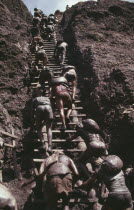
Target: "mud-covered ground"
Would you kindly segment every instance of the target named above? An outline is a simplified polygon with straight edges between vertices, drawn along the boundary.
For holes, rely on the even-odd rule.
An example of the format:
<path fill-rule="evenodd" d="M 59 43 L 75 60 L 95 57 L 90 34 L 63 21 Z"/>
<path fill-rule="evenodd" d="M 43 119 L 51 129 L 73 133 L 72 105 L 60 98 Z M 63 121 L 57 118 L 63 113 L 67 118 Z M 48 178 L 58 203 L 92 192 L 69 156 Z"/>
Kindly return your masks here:
<path fill-rule="evenodd" d="M 126 2 L 121 2 L 116 0 L 110 1 L 106 0 L 104 4 L 99 5 L 93 2 L 79 3 L 68 10 L 63 14 L 63 18 L 58 28 L 58 38 L 64 37 L 69 45 L 69 57 L 70 63 L 76 65 L 82 82 L 81 88 L 83 105 L 88 116 L 96 120 L 105 133 L 106 140 L 110 146 L 110 151 L 121 156 L 125 163 L 124 169 L 130 164 L 134 165 L 134 156 L 133 151 L 134 145 L 133 141 L 134 137 L 134 126 L 133 95 L 134 85 L 133 80 L 134 76 L 134 55 L 133 51 L 134 47 L 134 4 Z M 27 210 L 34 209 L 44 209 L 44 207 L 37 204 L 32 205 L 27 201 L 30 194 L 33 177 L 26 176 L 25 172 L 27 168 L 26 161 L 27 157 L 22 148 L 22 140 L 24 146 L 31 143 L 28 135 L 26 135 L 29 124 L 29 103 L 31 96 L 28 92 L 28 90 L 24 83 L 24 78 L 29 67 L 30 60 L 29 43 L 30 38 L 29 33 L 29 25 L 31 21 L 31 15 L 21 0 L 0 0 L 0 71 L 1 75 L 0 80 L 0 129 L 19 136 L 19 140 L 16 140 L 17 145 L 17 155 L 18 167 L 22 173 L 23 178 L 19 181 L 15 179 L 12 161 L 12 151 L 9 150 L 8 155 L 10 160 L 6 159 L 4 173 L 3 175 L 5 184 L 11 190 L 17 201 L 19 209 L 23 209 Z M 84 204 L 79 204 L 74 207 L 70 208 L 74 210 L 90 208 Z M 11 143 L 13 139 L 3 136 L 6 142 Z M 60 19 L 63 13 L 59 13 Z"/>

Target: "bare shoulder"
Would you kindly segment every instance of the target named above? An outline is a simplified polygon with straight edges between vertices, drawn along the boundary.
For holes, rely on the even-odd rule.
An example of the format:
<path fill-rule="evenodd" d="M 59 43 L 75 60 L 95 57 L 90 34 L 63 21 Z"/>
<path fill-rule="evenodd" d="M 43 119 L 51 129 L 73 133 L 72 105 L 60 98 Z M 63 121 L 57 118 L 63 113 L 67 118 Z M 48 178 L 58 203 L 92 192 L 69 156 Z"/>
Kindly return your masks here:
<path fill-rule="evenodd" d="M 67 167 L 70 163 L 70 161 L 71 159 L 67 156 L 63 154 L 64 155 L 60 155 L 59 158 L 59 162 L 60 162 L 66 165 Z"/>

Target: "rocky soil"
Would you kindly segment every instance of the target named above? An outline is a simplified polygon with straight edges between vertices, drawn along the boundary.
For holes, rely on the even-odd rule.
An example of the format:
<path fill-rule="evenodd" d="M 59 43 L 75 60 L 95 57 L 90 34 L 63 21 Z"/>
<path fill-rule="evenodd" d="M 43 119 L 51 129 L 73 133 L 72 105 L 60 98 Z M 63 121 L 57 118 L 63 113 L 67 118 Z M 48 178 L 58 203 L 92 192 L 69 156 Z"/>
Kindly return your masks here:
<path fill-rule="evenodd" d="M 29 62 L 28 60 L 29 56 L 29 25 L 32 17 L 26 7 L 21 0 L 10 0 L 6 1 L 0 0 L 0 76 L 0 130 L 5 131 L 9 133 L 13 133 L 18 136 L 20 141 L 24 133 L 24 129 L 26 125 L 25 119 L 28 118 L 28 114 L 25 111 L 25 106 L 30 96 L 27 93 L 27 87 L 24 87 L 23 81 L 27 71 Z M 23 206 L 27 199 L 28 194 L 26 190 L 20 187 L 20 183 L 14 179 L 14 175 L 13 171 L 11 150 L 9 150 L 8 155 L 11 159 L 5 163 L 4 176 L 4 181 L 8 182 L 8 186 L 16 197 L 20 207 Z M 11 139 L 4 135 L 3 136 L 6 142 L 12 143 Z M 8 162 L 10 162 L 10 170 L 9 167 Z M 17 145 L 20 142 L 16 141 Z M 18 153 L 19 157 L 22 154 Z"/>
<path fill-rule="evenodd" d="M 86 2 L 84 3 L 80 2 L 65 12 L 61 23 L 60 34 L 69 44 L 69 51 L 70 63 L 77 65 L 77 70 L 82 79 L 83 79 L 82 98 L 88 116 L 96 120 L 103 129 L 105 133 L 106 139 L 110 144 L 110 151 L 119 155 L 127 162 L 134 164 L 134 158 L 133 151 L 134 145 L 133 141 L 134 137 L 134 129 L 133 125 L 134 121 L 134 111 L 133 107 L 134 85 L 133 79 L 134 79 L 134 3 L 115 1 L 109 1 L 105 0 L 98 4 L 94 2 Z"/>
<path fill-rule="evenodd" d="M 59 27 L 59 38 L 63 37 L 69 44 L 69 57 L 70 63 L 76 65 L 82 85 L 81 88 L 83 104 L 86 112 L 88 116 L 96 120 L 104 131 L 106 140 L 109 144 L 109 148 L 110 152 L 120 155 L 125 161 L 125 167 L 130 164 L 134 165 L 134 152 L 133 154 L 134 145 L 133 141 L 134 137 L 134 115 L 133 98 L 134 82 L 133 83 L 134 74 L 134 4 L 126 2 L 122 2 L 115 0 L 111 1 L 105 0 L 98 4 L 91 2 L 79 3 L 68 10 L 63 14 L 63 18 Z M 1 74 L 0 81 L 0 130 L 6 131 L 10 133 L 14 132 L 17 135 L 22 139 L 28 124 L 29 118 L 27 106 L 30 96 L 27 92 L 27 87 L 24 86 L 24 80 L 29 64 L 29 26 L 31 19 L 31 15 L 21 0 L 0 0 L 0 70 Z M 21 182 L 13 179 L 12 167 L 10 172 L 6 166 L 4 179 L 8 186 L 15 196 L 18 203 L 19 209 L 41 209 L 41 206 L 30 206 L 26 202 L 30 192 L 30 185 L 22 187 Z M 22 160 L 21 153 L 18 152 L 20 164 Z M 79 207 L 79 205 L 74 209 L 84 209 L 85 205 Z M 12 140 L 3 136 L 8 141 Z M 31 181 L 24 178 L 23 181 Z M 60 18 L 63 13 L 59 13 Z"/>
<path fill-rule="evenodd" d="M 24 7 L 21 8 L 23 12 L 21 14 L 19 8 L 17 12 L 18 12 L 19 16 L 15 14 L 13 8 L 12 1 L 0 1 L 0 53 L 1 57 L 0 64 L 0 70 L 1 74 L 0 81 L 0 89 L 1 93 L 0 102 L 1 103 L 0 108 L 0 128 L 11 133 L 11 127 L 15 128 L 15 134 L 21 135 L 23 132 L 23 111 L 25 104 L 28 99 L 27 88 L 23 87 L 23 82 L 24 76 L 28 67 L 29 45 L 29 22 L 32 17 L 20 0 L 20 4 Z M 16 6 L 18 1 L 13 1 Z M 27 16 L 29 18 L 26 18 L 26 14 Z"/>

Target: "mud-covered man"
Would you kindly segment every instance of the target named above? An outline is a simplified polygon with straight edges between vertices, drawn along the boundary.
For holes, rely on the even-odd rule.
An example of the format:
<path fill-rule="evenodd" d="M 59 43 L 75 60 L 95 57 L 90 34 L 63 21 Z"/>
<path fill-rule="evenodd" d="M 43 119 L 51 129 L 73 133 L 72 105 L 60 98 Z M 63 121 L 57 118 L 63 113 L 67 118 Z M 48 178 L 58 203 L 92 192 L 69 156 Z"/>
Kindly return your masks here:
<path fill-rule="evenodd" d="M 55 48 L 54 55 L 54 56 L 57 60 L 58 62 L 59 60 L 60 64 L 62 64 L 63 65 L 65 61 L 65 58 L 67 50 L 68 44 L 65 42 L 61 40 L 59 40 L 59 42 L 58 40 Z"/>
<path fill-rule="evenodd" d="M 48 82 L 48 85 L 52 84 L 51 83 L 51 81 L 54 75 L 52 70 L 50 68 L 46 67 L 45 69 L 43 68 L 40 73 L 39 78 L 39 83 L 41 86 L 43 90 L 45 87 L 45 82 Z"/>
<path fill-rule="evenodd" d="M 76 92 L 77 83 L 77 79 L 76 68 L 74 66 L 68 65 L 64 65 L 63 68 L 62 75 L 67 79 L 68 83 L 71 83 L 72 87 L 72 100 L 76 99 L 75 98 Z"/>
<path fill-rule="evenodd" d="M 66 79 L 64 78 L 66 77 L 60 77 L 56 78 L 53 78 L 51 82 L 51 97 L 55 96 L 57 107 L 59 111 L 62 123 L 62 129 L 66 129 L 66 121 L 68 121 L 70 117 L 70 115 L 72 111 L 72 102 L 70 94 L 68 90 L 68 83 Z M 65 109 L 65 107 L 68 108 L 67 113 L 65 118 L 64 107 Z"/>
<path fill-rule="evenodd" d="M 69 199 L 69 193 L 72 192 L 72 188 L 78 178 L 78 171 L 72 159 L 67 156 L 64 153 L 56 152 L 55 153 L 46 159 L 45 160 L 42 164 L 40 170 L 40 176 L 39 178 L 41 181 L 44 180 L 43 176 L 44 178 L 45 176 L 44 194 L 47 205 L 47 209 L 51 210 L 55 210 L 56 209 L 58 200 L 61 198 L 63 199 L 63 209 L 65 210 L 69 210 L 69 205 L 68 207 Z"/>
<path fill-rule="evenodd" d="M 117 156 L 115 155 L 110 155 L 101 160 L 103 161 L 102 162 L 98 170 L 84 183 L 83 184 L 81 187 L 82 188 L 86 187 L 86 189 L 89 189 L 90 187 L 97 179 L 103 181 L 109 192 L 108 196 L 107 198 L 107 193 L 105 197 L 105 188 L 104 186 L 101 194 L 102 198 L 105 198 L 106 200 L 104 204 L 102 209 L 105 210 L 132 210 L 133 208 L 133 206 L 131 194 L 127 187 L 126 186 L 125 181 L 124 174 L 122 170 L 123 164 L 122 160 Z"/>
<path fill-rule="evenodd" d="M 52 21 L 49 21 L 46 26 L 46 33 L 48 40 L 51 40 L 53 37 L 54 30 L 54 26 Z"/>
<path fill-rule="evenodd" d="M 90 175 L 90 174 L 87 169 L 85 165 L 86 161 L 93 155 L 89 155 L 91 154 L 90 143 L 94 141 L 96 141 L 100 143 L 100 154 L 103 149 L 102 146 L 102 142 L 105 145 L 104 141 L 101 136 L 102 136 L 102 132 L 100 128 L 96 122 L 94 120 L 90 119 L 86 119 L 81 122 L 83 123 L 81 123 L 76 126 L 77 132 L 71 137 L 66 140 L 72 140 L 78 137 L 79 136 L 83 139 L 85 143 L 87 148 L 81 155 L 79 159 L 81 164 L 81 166 L 86 176 L 89 177 Z"/>
<path fill-rule="evenodd" d="M 52 152 L 52 129 L 53 113 L 50 100 L 48 97 L 40 96 L 42 95 L 42 91 L 41 88 L 38 88 L 37 91 L 37 97 L 33 99 L 32 104 L 32 123 L 34 123 L 34 115 L 35 117 L 35 121 L 38 134 L 39 139 L 43 142 L 44 140 L 43 132 L 42 130 L 44 126 L 45 125 L 46 125 L 46 129 L 48 141 L 48 152 Z"/>
<path fill-rule="evenodd" d="M 43 68 L 45 68 L 47 64 L 48 60 L 48 58 L 46 52 L 44 48 L 43 43 L 41 40 L 38 45 L 37 51 L 35 55 L 35 70 L 38 71 L 38 67 L 39 61 L 42 61 L 43 63 Z"/>

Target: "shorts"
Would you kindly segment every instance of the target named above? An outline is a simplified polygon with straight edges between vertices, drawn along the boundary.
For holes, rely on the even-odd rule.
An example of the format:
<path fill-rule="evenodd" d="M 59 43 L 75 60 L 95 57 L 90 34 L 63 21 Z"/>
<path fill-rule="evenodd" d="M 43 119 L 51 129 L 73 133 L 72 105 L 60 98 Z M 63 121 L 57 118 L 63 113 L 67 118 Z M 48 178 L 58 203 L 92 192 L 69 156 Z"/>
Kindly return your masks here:
<path fill-rule="evenodd" d="M 130 210 L 134 209 L 133 208 L 133 205 L 132 200 L 131 193 L 128 192 L 124 193 L 120 192 L 122 193 L 110 193 L 106 201 L 106 204 L 113 209 L 124 210 L 122 209 L 130 208 Z"/>
<path fill-rule="evenodd" d="M 66 53 L 66 48 L 61 46 L 58 46 L 57 50 L 59 54 L 63 53 L 64 50 Z"/>
<path fill-rule="evenodd" d="M 45 52 L 44 51 L 41 51 L 37 52 L 36 56 L 36 60 L 45 60 L 43 59 L 47 57 L 47 56 Z"/>
<path fill-rule="evenodd" d="M 35 113 L 36 117 L 36 122 L 40 122 L 39 123 L 43 121 L 46 121 L 44 122 L 48 121 L 52 121 L 53 119 L 53 113 L 52 109 L 50 105 L 39 105 L 37 108 Z"/>
<path fill-rule="evenodd" d="M 46 189 L 47 197 L 51 202 L 51 198 L 52 199 L 56 197 L 59 198 L 63 196 L 68 196 L 69 193 L 72 192 L 72 175 L 70 174 L 66 174 L 68 175 L 62 175 L 54 176 L 49 178 L 48 176 L 47 178 L 46 185 Z"/>
<path fill-rule="evenodd" d="M 67 72 L 67 73 L 64 74 L 64 75 L 68 82 L 72 82 L 77 80 L 77 78 L 76 74 Z"/>
<path fill-rule="evenodd" d="M 46 80 L 47 81 L 50 82 L 53 76 L 53 73 L 49 71 L 41 71 L 39 78 L 39 82 L 42 86 Z"/>

